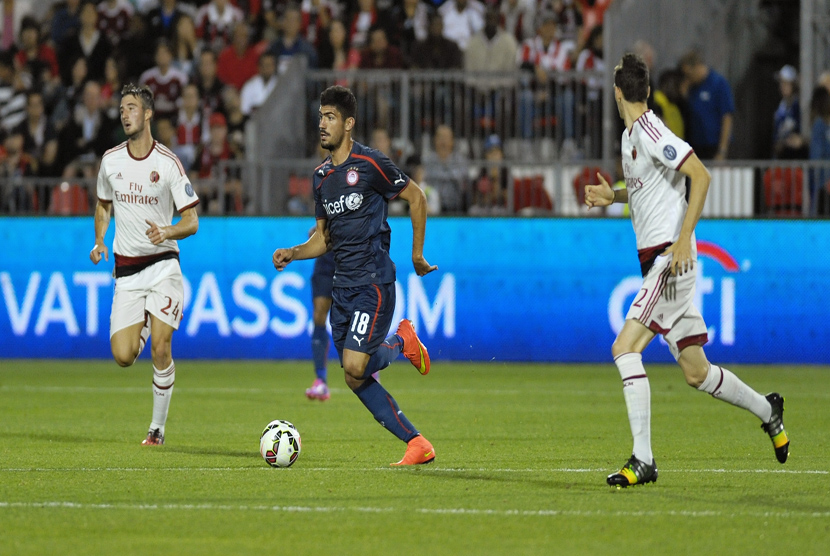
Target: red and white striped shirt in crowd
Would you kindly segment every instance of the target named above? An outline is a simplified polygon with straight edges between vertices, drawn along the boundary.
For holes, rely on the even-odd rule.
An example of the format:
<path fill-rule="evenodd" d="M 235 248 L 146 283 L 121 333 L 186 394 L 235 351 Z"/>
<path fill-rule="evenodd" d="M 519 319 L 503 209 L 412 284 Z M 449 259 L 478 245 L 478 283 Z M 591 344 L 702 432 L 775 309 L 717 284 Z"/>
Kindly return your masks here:
<path fill-rule="evenodd" d="M 222 48 L 230 44 L 232 31 L 233 27 L 236 23 L 244 20 L 244 15 L 242 11 L 229 2 L 226 3 L 224 9 L 220 12 L 215 1 L 211 1 L 210 3 L 203 6 L 198 10 L 195 21 L 197 36 L 205 41 L 208 46 L 215 49 L 219 46 L 214 43 L 221 43 Z"/>
<path fill-rule="evenodd" d="M 98 29 L 105 34 L 109 41 L 114 45 L 118 45 L 121 38 L 128 28 L 131 19 L 134 13 L 134 7 L 126 0 L 103 1 L 97 6 L 98 18 Z"/>
<path fill-rule="evenodd" d="M 602 71 L 606 68 L 603 59 L 595 54 L 591 49 L 585 48 L 580 53 L 577 59 L 575 71 Z M 600 91 L 602 87 L 602 81 L 598 78 L 591 77 L 587 79 L 588 91 L 587 96 L 589 100 L 597 100 L 600 95 Z"/>
<path fill-rule="evenodd" d="M 158 67 L 153 67 L 142 74 L 139 80 L 141 84 L 147 85 L 153 92 L 155 100 L 155 119 L 167 118 L 174 122 L 178 111 L 177 102 L 180 97 L 185 85 L 189 82 L 186 74 L 174 68 L 170 67 L 164 75 Z"/>
<path fill-rule="evenodd" d="M 518 52 L 518 64 L 530 63 L 535 66 L 539 66 L 546 71 L 564 71 L 572 69 L 571 56 L 576 47 L 573 40 L 552 41 L 546 48 L 539 36 L 525 40 Z"/>
<path fill-rule="evenodd" d="M 178 114 L 177 123 L 177 140 L 176 144 L 179 146 L 186 145 L 198 145 L 202 140 L 202 120 L 200 111 L 197 111 L 189 118 L 184 110 L 180 110 Z"/>

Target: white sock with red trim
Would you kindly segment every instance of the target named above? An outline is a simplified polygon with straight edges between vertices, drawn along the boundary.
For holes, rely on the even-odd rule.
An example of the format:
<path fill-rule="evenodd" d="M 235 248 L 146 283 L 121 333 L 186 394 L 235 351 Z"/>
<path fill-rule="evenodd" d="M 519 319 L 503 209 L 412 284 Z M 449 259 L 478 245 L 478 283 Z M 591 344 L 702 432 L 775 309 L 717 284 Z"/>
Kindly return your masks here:
<path fill-rule="evenodd" d="M 633 455 L 638 459 L 651 465 L 653 458 L 650 437 L 650 385 L 642 361 L 641 353 L 627 353 L 614 358 L 623 382 L 623 391 L 634 444 Z"/>
<path fill-rule="evenodd" d="M 163 436 L 170 402 L 172 396 L 175 377 L 175 364 L 172 360 L 170 366 L 166 369 L 160 370 L 153 366 L 154 373 L 153 376 L 153 415 L 150 430 L 158 429 Z"/>
<path fill-rule="evenodd" d="M 733 405 L 746 409 L 755 415 L 765 423 L 769 421 L 771 414 L 771 405 L 764 396 L 755 391 L 743 382 L 733 373 L 725 368 L 710 364 L 707 376 L 703 383 L 697 389 L 709 393 L 715 398 L 725 401 Z"/>

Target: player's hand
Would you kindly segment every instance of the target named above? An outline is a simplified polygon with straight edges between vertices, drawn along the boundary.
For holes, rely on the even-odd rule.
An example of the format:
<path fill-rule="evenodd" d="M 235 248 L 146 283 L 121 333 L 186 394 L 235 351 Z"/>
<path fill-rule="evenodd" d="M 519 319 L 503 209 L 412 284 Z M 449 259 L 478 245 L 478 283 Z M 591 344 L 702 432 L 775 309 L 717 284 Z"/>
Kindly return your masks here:
<path fill-rule="evenodd" d="M 418 276 L 423 276 L 433 271 L 438 269 L 437 265 L 431 265 L 427 262 L 423 256 L 418 256 L 420 257 L 413 256 L 413 265 Z"/>
<path fill-rule="evenodd" d="M 145 232 L 145 233 L 153 244 L 157 245 L 163 242 L 167 237 L 166 228 L 164 227 L 159 228 L 155 223 L 145 219 L 145 221 L 149 227 Z"/>
<path fill-rule="evenodd" d="M 97 265 L 100 261 L 103 253 L 104 260 L 108 261 L 108 249 L 106 245 L 102 242 L 103 243 L 96 243 L 90 252 L 90 258 L 93 263 Z"/>
<path fill-rule="evenodd" d="M 692 256 L 691 242 L 689 238 L 682 237 L 666 249 L 662 254 L 665 256 L 672 255 L 672 260 L 670 264 L 671 274 L 675 276 L 682 275 L 686 272 L 690 272 L 694 266 L 694 260 Z"/>
<path fill-rule="evenodd" d="M 589 208 L 607 206 L 611 205 L 613 203 L 615 194 L 609 183 L 605 179 L 598 171 L 597 176 L 600 183 L 597 185 L 585 185 L 585 203 Z"/>
<path fill-rule="evenodd" d="M 279 248 L 273 254 L 272 259 L 274 267 L 279 271 L 285 270 L 285 268 L 293 259 L 294 254 L 293 249 Z"/>

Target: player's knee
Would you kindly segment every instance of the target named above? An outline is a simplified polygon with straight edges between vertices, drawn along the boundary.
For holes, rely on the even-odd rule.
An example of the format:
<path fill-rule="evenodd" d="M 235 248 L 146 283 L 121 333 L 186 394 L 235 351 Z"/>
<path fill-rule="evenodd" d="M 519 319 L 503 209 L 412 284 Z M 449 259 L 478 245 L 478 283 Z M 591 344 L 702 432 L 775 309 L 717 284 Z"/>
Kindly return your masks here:
<path fill-rule="evenodd" d="M 350 379 L 358 380 L 362 380 L 363 373 L 363 369 L 356 365 L 345 364 L 344 368 L 347 384 Z"/>
<path fill-rule="evenodd" d="M 132 350 L 121 348 L 116 348 L 114 345 L 112 351 L 115 362 L 121 367 L 128 367 L 132 365 L 135 361 L 138 354 L 136 350 Z"/>
<path fill-rule="evenodd" d="M 612 355 L 615 358 L 621 355 L 626 353 L 630 353 L 634 351 L 631 346 L 619 337 L 617 337 L 611 347 Z"/>
<path fill-rule="evenodd" d="M 363 380 L 355 377 L 346 372 L 345 375 L 345 381 L 348 387 L 352 390 L 354 390 L 360 386 L 363 382 Z"/>

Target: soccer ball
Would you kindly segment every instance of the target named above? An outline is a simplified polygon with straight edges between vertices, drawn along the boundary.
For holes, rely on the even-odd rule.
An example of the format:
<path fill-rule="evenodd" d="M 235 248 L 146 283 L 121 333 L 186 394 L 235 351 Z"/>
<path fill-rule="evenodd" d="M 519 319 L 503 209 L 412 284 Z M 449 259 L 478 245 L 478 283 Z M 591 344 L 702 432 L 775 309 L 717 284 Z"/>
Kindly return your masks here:
<path fill-rule="evenodd" d="M 293 424 L 284 420 L 274 420 L 267 425 L 261 434 L 260 445 L 260 453 L 267 463 L 273 467 L 290 467 L 297 459 L 301 451 L 301 435 Z"/>

